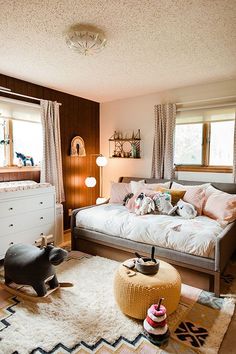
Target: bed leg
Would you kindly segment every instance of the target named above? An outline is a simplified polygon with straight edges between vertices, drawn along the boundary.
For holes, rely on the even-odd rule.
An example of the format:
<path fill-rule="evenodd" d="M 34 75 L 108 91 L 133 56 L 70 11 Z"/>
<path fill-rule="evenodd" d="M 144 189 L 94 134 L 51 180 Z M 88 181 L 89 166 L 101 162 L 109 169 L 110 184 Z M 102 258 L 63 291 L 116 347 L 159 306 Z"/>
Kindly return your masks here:
<path fill-rule="evenodd" d="M 220 295 L 220 272 L 215 272 L 214 277 L 214 292 L 216 297 L 219 297 Z"/>

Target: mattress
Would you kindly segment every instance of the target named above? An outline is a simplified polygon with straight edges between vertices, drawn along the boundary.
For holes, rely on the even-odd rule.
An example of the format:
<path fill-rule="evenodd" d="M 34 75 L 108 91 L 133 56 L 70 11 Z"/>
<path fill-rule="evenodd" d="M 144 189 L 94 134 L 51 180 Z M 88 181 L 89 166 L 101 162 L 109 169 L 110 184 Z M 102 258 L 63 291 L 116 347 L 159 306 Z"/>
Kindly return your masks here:
<path fill-rule="evenodd" d="M 116 204 L 105 204 L 98 206 L 81 210 L 76 214 L 76 226 L 82 228 L 91 230 L 135 241 L 154 245 L 190 254 L 214 259 L 214 254 L 216 239 L 223 229 L 218 222 L 206 216 L 197 216 L 196 218 L 188 220 L 184 219 L 179 216 L 157 215 L 150 214 L 142 216 L 138 216 L 128 211 L 126 207 Z"/>
<path fill-rule="evenodd" d="M 49 183 L 38 183 L 34 181 L 28 180 L 24 180 L 26 181 L 16 181 L 4 182 L 0 182 L 0 193 L 5 192 L 9 192 L 23 190 L 33 189 L 38 188 L 42 188 L 49 187 L 52 185 Z"/>

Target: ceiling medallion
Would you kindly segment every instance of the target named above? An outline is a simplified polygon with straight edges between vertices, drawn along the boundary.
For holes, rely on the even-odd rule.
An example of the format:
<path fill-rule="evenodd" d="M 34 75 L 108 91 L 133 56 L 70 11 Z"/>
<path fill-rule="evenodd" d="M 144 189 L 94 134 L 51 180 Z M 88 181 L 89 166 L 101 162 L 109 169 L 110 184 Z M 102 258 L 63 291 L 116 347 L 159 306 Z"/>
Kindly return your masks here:
<path fill-rule="evenodd" d="M 98 53 L 103 50 L 106 45 L 107 41 L 103 32 L 95 27 L 90 25 L 77 25 L 72 27 L 67 31 L 66 36 L 66 42 L 68 47 L 82 55 L 87 56 L 93 55 Z"/>

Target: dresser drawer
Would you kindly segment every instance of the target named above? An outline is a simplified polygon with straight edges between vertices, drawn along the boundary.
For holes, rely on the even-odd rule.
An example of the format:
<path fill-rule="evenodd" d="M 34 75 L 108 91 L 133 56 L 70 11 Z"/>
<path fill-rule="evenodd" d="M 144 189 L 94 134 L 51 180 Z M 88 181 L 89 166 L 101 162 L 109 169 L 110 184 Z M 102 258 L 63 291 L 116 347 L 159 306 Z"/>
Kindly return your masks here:
<path fill-rule="evenodd" d="M 0 219 L 0 244 L 1 242 L 1 237 L 5 235 L 8 235 L 18 233 L 24 230 L 32 229 L 41 225 L 43 225 L 56 222 L 55 221 L 55 209 L 53 208 L 47 208 L 49 209 L 44 209 L 35 211 L 33 212 L 29 212 L 26 214 L 21 214 L 9 217 L 1 218 Z"/>
<path fill-rule="evenodd" d="M 34 197 L 27 197 L 12 199 L 5 200 L 0 202 L 0 223 L 2 217 L 7 217 L 12 215 L 19 214 L 36 210 L 41 210 L 45 208 L 50 208 L 54 206 L 55 204 L 54 194 L 41 194 Z"/>
<path fill-rule="evenodd" d="M 29 230 L 22 232 L 16 233 L 12 235 L 7 235 L 0 237 L 0 259 L 4 258 L 6 252 L 9 247 L 14 244 L 23 243 L 28 243 L 34 244 L 36 240 L 40 238 L 43 235 L 48 236 L 46 235 L 53 234 L 54 236 L 54 224 L 46 224 L 48 225 L 43 225 L 39 227 Z"/>

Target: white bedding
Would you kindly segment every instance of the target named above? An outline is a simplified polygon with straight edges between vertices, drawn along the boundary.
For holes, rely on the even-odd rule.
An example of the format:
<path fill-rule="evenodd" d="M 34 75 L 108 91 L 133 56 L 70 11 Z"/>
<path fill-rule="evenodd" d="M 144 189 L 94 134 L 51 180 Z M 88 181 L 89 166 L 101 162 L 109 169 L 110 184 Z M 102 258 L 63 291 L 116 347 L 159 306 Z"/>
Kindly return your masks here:
<path fill-rule="evenodd" d="M 76 216 L 76 226 L 96 231 L 114 236 L 117 236 L 135 241 L 154 245 L 204 257 L 214 258 L 214 252 L 216 237 L 221 233 L 222 228 L 217 221 L 205 216 L 199 216 L 193 219 L 189 220 L 184 219 L 178 216 L 156 215 L 151 215 L 137 216 L 127 210 L 124 206 L 116 204 L 106 204 L 82 210 Z"/>

